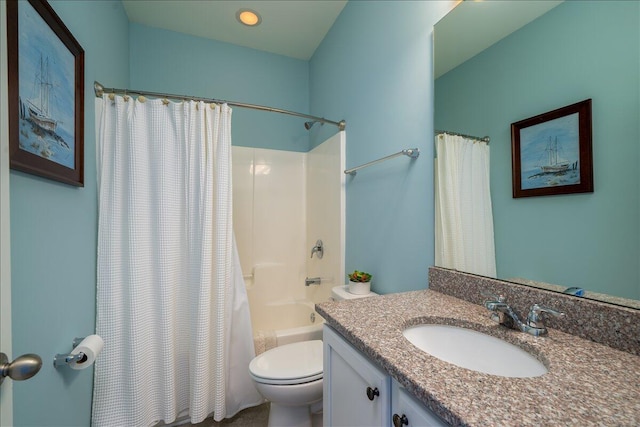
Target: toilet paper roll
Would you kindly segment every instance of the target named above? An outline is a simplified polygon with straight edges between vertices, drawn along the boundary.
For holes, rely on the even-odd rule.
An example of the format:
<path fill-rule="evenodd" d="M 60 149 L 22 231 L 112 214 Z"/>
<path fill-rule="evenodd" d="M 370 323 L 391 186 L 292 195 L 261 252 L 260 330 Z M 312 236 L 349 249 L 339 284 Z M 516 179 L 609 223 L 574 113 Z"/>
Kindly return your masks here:
<path fill-rule="evenodd" d="M 85 355 L 78 361 L 69 363 L 69 365 L 72 369 L 79 370 L 85 369 L 93 364 L 96 358 L 102 350 L 104 346 L 104 343 L 101 337 L 97 335 L 90 335 L 85 338 L 71 351 L 70 355 L 75 355 L 82 352 Z"/>

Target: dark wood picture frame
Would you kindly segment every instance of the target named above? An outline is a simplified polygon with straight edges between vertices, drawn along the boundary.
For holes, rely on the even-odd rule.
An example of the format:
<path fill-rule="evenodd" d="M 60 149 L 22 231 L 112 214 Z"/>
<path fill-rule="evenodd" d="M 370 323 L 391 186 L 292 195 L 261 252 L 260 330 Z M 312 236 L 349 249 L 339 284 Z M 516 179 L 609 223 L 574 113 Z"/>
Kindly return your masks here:
<path fill-rule="evenodd" d="M 592 123 L 592 100 L 588 99 L 583 101 L 523 120 L 511 124 L 512 154 L 512 172 L 513 198 L 593 192 Z M 566 153 L 561 152 L 564 145 L 567 149 Z"/>
<path fill-rule="evenodd" d="M 84 50 L 46 0 L 31 0 L 25 1 L 7 0 L 9 139 L 10 163 L 11 168 L 80 187 L 84 185 Z M 30 70 L 33 77 L 33 90 L 39 93 L 32 99 L 21 99 L 21 85 L 25 87 L 26 82 L 20 82 Z M 38 68 L 20 70 L 21 60 L 33 61 L 37 51 L 40 59 Z M 29 26 L 18 28 L 22 16 L 29 18 Z M 52 94 L 57 89 L 61 94 Z M 33 35 L 28 32 L 35 28 Z"/>

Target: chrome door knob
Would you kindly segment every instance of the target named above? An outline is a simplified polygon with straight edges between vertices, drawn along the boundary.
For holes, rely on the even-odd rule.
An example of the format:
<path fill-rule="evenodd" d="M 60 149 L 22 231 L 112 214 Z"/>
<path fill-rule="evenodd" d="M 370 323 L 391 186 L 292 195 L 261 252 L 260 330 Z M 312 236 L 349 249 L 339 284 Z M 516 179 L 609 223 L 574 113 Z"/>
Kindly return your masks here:
<path fill-rule="evenodd" d="M 29 379 L 38 373 L 42 365 L 42 359 L 37 354 L 26 354 L 16 358 L 13 362 L 9 362 L 6 354 L 0 352 L 0 385 L 6 376 L 10 377 L 11 379 L 19 381 Z"/>

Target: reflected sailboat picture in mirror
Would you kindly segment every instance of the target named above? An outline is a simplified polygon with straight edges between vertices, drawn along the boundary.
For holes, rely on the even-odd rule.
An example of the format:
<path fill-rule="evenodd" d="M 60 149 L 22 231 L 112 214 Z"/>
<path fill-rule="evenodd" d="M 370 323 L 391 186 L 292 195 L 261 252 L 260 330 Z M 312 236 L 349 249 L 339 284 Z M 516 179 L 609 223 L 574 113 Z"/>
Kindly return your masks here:
<path fill-rule="evenodd" d="M 434 127 L 472 135 L 489 135 L 491 139 L 490 188 L 493 213 L 497 278 L 632 307 L 640 308 L 640 136 L 640 114 L 640 1 L 506 1 L 462 2 L 437 24 L 434 31 L 435 79 Z M 593 179 L 596 185 L 593 193 L 565 194 L 542 197 L 512 198 L 511 123 L 589 98 L 593 99 L 592 120 Z"/>

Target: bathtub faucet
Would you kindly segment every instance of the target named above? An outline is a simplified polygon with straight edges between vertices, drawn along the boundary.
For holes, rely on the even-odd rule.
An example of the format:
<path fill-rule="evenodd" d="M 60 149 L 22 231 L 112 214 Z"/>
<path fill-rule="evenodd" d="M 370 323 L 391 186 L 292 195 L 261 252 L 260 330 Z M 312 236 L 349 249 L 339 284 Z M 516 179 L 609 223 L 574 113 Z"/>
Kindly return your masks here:
<path fill-rule="evenodd" d="M 316 285 L 320 285 L 321 283 L 321 279 L 320 277 L 316 277 L 312 278 L 307 277 L 306 279 L 305 277 L 305 286 Z"/>
<path fill-rule="evenodd" d="M 317 254 L 318 259 L 322 259 L 324 250 L 322 240 L 318 239 L 315 246 L 312 248 L 311 253 L 311 257 L 312 259 L 314 254 Z"/>

